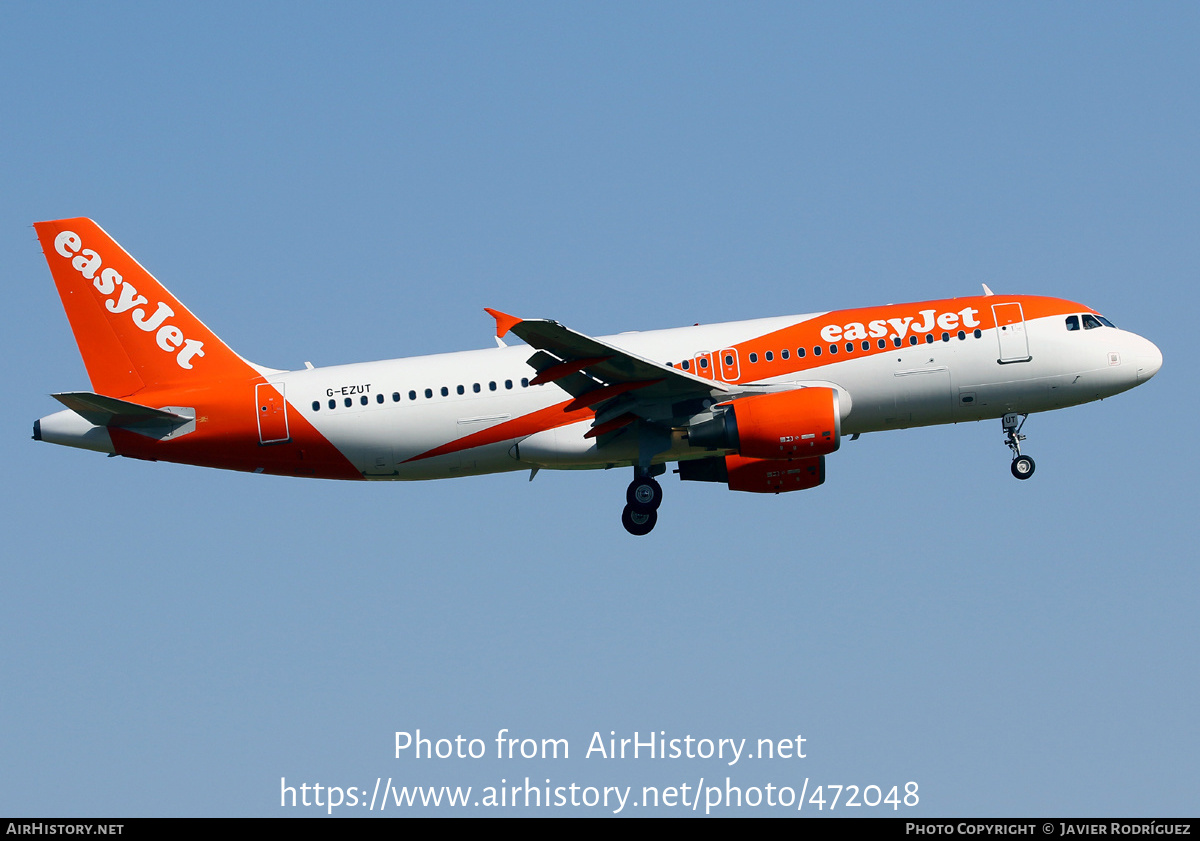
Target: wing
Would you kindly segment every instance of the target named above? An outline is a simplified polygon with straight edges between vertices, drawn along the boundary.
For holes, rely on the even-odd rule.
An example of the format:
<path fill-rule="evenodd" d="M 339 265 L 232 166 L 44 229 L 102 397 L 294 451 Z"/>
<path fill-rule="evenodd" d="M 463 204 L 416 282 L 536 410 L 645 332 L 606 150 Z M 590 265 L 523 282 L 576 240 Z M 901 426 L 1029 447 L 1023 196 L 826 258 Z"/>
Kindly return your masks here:
<path fill-rule="evenodd" d="M 575 398 L 567 410 L 590 407 L 597 413 L 589 437 L 615 434 L 638 419 L 669 427 L 704 410 L 714 403 L 730 399 L 736 394 L 729 384 L 705 378 L 643 357 L 572 330 L 554 321 L 542 319 L 522 319 L 491 309 L 486 309 L 496 319 L 498 339 L 511 332 L 538 351 L 527 362 L 538 372 L 530 384 L 555 383 Z M 737 386 L 738 395 L 744 390 Z"/>

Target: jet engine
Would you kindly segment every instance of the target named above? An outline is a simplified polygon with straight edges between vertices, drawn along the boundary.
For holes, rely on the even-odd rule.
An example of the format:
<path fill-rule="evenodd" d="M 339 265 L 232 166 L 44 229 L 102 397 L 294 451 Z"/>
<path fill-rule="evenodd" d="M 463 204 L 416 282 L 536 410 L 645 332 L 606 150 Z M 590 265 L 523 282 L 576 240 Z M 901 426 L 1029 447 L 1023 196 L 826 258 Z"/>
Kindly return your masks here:
<path fill-rule="evenodd" d="M 680 462 L 678 472 L 682 480 L 724 482 L 731 490 L 762 493 L 779 493 L 814 488 L 825 481 L 825 456 L 794 459 L 757 459 L 730 455 L 723 457 L 717 457 Z"/>
<path fill-rule="evenodd" d="M 838 392 L 829 387 L 809 387 L 787 391 L 745 397 L 716 406 L 713 418 L 688 427 L 689 442 L 694 446 L 735 451 L 745 459 L 792 459 L 824 456 L 837 450 L 840 444 L 841 417 Z"/>

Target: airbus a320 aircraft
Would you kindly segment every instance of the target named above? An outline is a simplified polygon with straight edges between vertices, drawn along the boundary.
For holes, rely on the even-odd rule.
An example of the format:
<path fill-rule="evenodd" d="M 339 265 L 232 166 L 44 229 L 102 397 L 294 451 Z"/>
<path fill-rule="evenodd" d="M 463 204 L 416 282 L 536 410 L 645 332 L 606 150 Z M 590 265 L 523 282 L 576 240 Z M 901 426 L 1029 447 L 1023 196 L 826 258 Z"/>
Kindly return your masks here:
<path fill-rule="evenodd" d="M 1035 462 L 1020 449 L 1027 414 L 1089 402 L 1133 388 L 1160 370 L 1162 354 L 1149 340 L 1119 329 L 1089 306 L 1044 296 L 984 295 L 591 338 L 547 319 L 524 319 L 493 310 L 498 348 L 292 371 L 259 366 L 238 356 L 90 219 L 76 218 L 34 224 L 94 389 L 54 395 L 67 409 L 34 422 L 34 439 L 124 456 L 270 474 L 338 479 L 417 480 L 528 470 L 633 467 L 621 521 L 631 534 L 644 535 L 654 527 L 663 492 L 655 478 L 677 461 L 680 479 L 721 483 L 736 491 L 778 493 L 813 488 L 825 480 L 825 460 L 849 434 L 1001 417 L 1014 477 L 1028 479 Z M 530 346 L 505 346 L 508 333 Z"/>

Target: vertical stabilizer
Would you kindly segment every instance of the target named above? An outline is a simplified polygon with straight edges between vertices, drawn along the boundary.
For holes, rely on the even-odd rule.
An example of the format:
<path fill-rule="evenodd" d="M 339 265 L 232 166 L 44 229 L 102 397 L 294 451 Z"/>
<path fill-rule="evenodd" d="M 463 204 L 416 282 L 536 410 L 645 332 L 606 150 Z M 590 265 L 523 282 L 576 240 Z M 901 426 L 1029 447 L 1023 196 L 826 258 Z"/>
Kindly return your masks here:
<path fill-rule="evenodd" d="M 257 372 L 228 347 L 93 221 L 84 217 L 35 223 L 35 228 L 95 391 L 103 396 L 126 397 L 146 388 L 184 386 L 218 379 L 255 377 Z"/>

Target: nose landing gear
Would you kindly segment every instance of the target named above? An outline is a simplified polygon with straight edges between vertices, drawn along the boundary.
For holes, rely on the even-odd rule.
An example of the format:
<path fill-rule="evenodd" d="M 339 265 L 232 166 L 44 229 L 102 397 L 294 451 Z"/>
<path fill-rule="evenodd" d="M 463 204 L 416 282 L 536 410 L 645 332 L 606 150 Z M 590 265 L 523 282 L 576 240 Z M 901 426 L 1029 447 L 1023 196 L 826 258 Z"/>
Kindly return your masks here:
<path fill-rule="evenodd" d="M 1014 477 L 1021 480 L 1029 479 L 1033 474 L 1035 469 L 1035 462 L 1030 456 L 1020 454 L 1020 442 L 1027 438 L 1020 431 L 1029 415 L 1025 414 L 1010 413 L 1003 416 L 1002 423 L 1006 438 L 1005 442 L 1013 454 L 1011 472 Z"/>
<path fill-rule="evenodd" d="M 663 500 L 663 492 L 661 486 L 649 473 L 637 469 L 633 480 L 627 488 L 627 503 L 622 513 L 622 524 L 629 533 L 638 536 L 645 535 L 653 529 L 657 521 L 657 510 Z"/>

